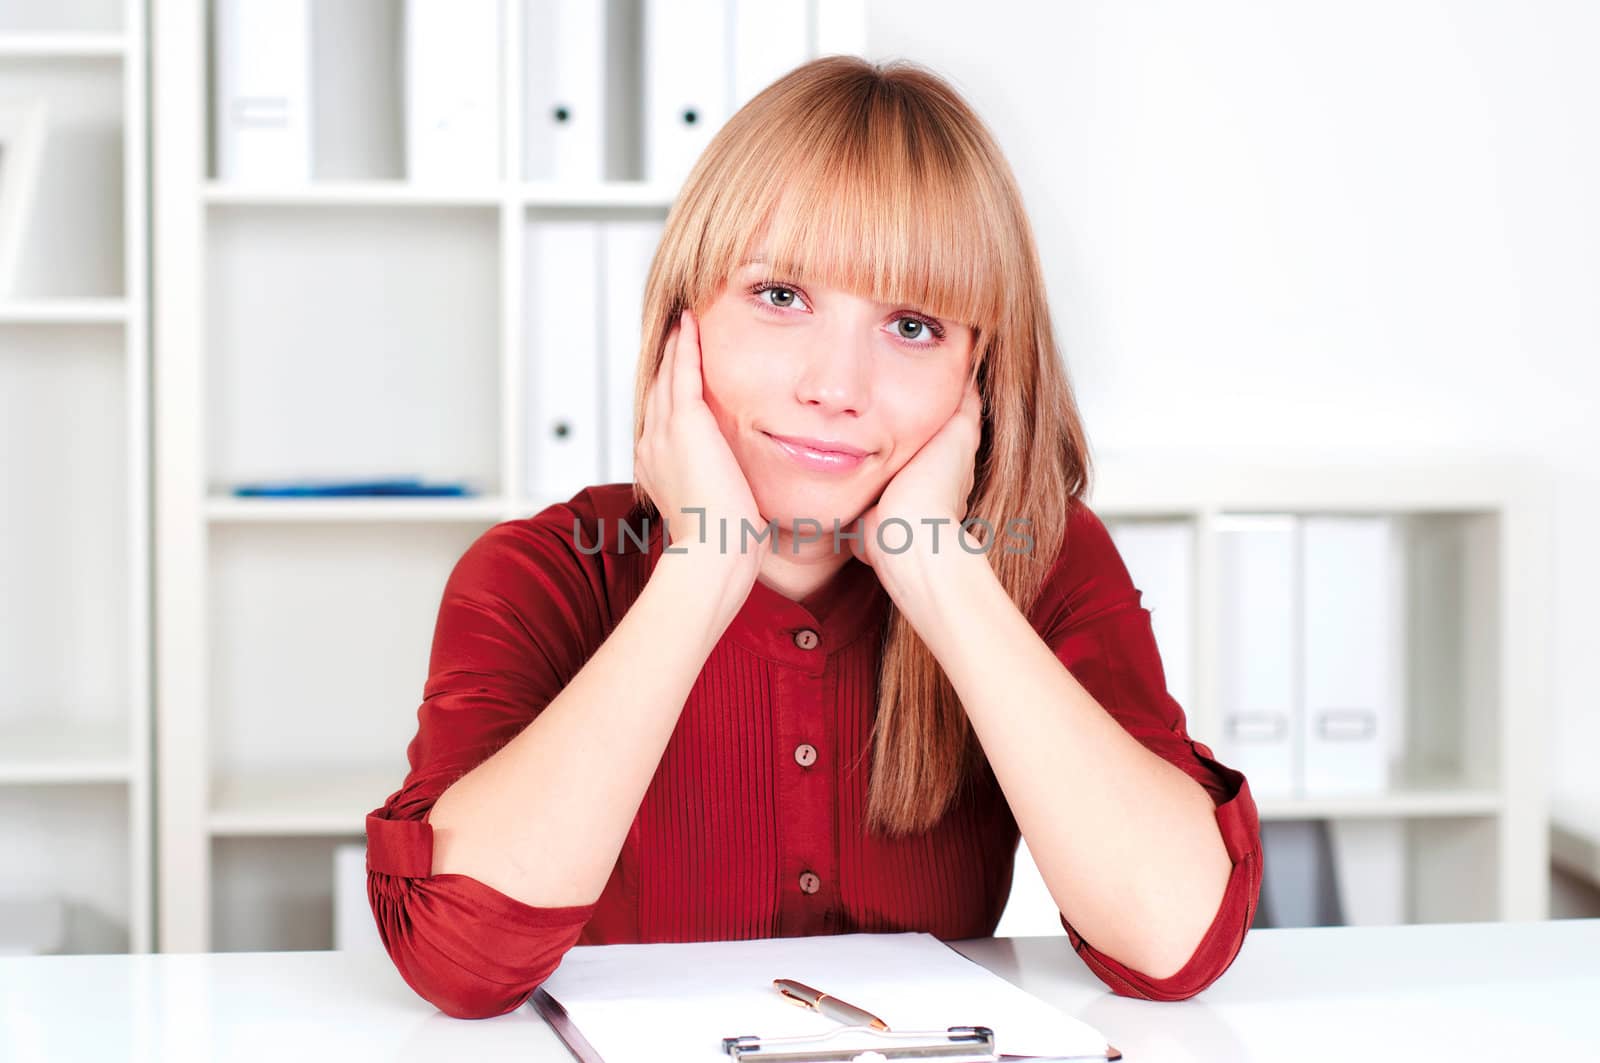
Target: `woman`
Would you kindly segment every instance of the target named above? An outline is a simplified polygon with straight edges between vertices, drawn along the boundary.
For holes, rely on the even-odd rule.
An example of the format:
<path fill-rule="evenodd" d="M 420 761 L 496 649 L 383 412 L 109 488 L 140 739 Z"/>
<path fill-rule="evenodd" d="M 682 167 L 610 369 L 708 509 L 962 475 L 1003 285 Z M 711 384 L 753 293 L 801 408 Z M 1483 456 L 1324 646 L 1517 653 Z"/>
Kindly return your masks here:
<path fill-rule="evenodd" d="M 449 1015 L 484 1018 L 519 1007 L 573 945 L 918 930 L 951 940 L 992 934 L 1007 898 L 1020 831 L 1058 904 L 1071 946 L 1115 993 L 1168 1001 L 1195 995 L 1229 967 L 1252 921 L 1262 874 L 1258 816 L 1245 779 L 1187 736 L 1182 708 L 1169 696 L 1147 612 L 1104 526 L 1082 502 L 1089 470 L 1086 440 L 1053 339 L 1035 247 L 1013 178 L 987 129 L 947 84 L 916 65 L 833 56 L 800 67 L 754 98 L 717 133 L 674 203 L 646 285 L 641 363 L 635 389 L 636 484 L 596 485 L 531 517 L 490 528 L 458 561 L 444 591 L 407 779 L 367 820 L 369 896 L 386 948 L 410 986 Z"/>

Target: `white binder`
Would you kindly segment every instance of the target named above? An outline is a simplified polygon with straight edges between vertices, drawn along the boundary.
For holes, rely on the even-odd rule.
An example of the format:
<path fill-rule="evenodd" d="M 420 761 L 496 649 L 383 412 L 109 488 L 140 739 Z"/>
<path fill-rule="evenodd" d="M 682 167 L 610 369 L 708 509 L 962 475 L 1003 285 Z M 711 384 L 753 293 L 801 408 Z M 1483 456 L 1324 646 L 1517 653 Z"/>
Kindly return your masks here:
<path fill-rule="evenodd" d="M 1219 698 L 1221 732 L 1212 746 L 1221 761 L 1245 774 L 1256 798 L 1290 796 L 1296 793 L 1299 725 L 1297 665 L 1299 613 L 1297 600 L 1298 540 L 1296 518 L 1288 515 L 1221 515 L 1217 520 L 1219 579 Z"/>
<path fill-rule="evenodd" d="M 809 59 L 813 50 L 810 38 L 815 0 L 800 0 L 788 3 L 774 3 L 769 0 L 728 0 L 732 16 L 732 91 L 729 114 L 737 111 L 755 95 L 774 81 Z"/>
<path fill-rule="evenodd" d="M 1379 793 L 1387 787 L 1391 732 L 1398 718 L 1400 651 L 1398 609 L 1401 567 L 1392 518 L 1382 515 L 1308 515 L 1302 519 L 1304 678 L 1302 734 L 1304 743 L 1303 792 L 1308 795 Z"/>
<path fill-rule="evenodd" d="M 604 482 L 631 482 L 633 478 L 634 390 L 641 353 L 643 297 L 646 280 L 664 229 L 664 223 L 656 220 L 622 220 L 602 223 L 602 337 L 603 353 L 601 378 Z"/>
<path fill-rule="evenodd" d="M 643 0 L 644 96 L 645 179 L 678 189 L 707 145 L 729 115 L 729 14 L 725 0 Z"/>
<path fill-rule="evenodd" d="M 565 501 L 582 488 L 601 481 L 601 452 L 599 258 L 599 222 L 584 220 L 540 220 L 526 226 L 527 341 L 527 464 L 529 497 L 545 501 Z"/>
<path fill-rule="evenodd" d="M 406 0 L 404 33 L 405 43 L 406 158 L 408 179 L 421 182 L 485 182 L 497 180 L 500 170 L 500 0 Z"/>
<path fill-rule="evenodd" d="M 523 173 L 527 180 L 593 182 L 604 179 L 605 108 L 606 4 L 589 0 L 528 0 L 524 8 L 524 146 Z"/>
<path fill-rule="evenodd" d="M 1141 605 L 1149 610 L 1169 693 L 1188 714 L 1194 705 L 1193 635 L 1194 525 L 1186 520 L 1107 520 L 1106 526 L 1141 596 Z"/>
<path fill-rule="evenodd" d="M 215 88 L 214 113 L 217 177 L 229 181 L 305 181 L 312 177 L 311 0 L 218 0 L 214 9 Z"/>

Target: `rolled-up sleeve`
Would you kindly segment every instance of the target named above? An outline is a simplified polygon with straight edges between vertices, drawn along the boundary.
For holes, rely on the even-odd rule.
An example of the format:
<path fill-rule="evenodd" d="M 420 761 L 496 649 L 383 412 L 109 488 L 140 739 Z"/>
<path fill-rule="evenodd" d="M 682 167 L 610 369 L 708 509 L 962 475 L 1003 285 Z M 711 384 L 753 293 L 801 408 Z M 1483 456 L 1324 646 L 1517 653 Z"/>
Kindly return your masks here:
<path fill-rule="evenodd" d="M 1157 979 L 1124 964 L 1084 939 L 1060 912 L 1070 943 L 1091 970 L 1116 994 L 1145 999 L 1176 1001 L 1194 996 L 1218 979 L 1235 960 L 1254 918 L 1261 888 L 1262 856 L 1259 815 L 1244 774 L 1215 760 L 1212 749 L 1188 736 L 1184 711 L 1168 691 L 1150 615 L 1105 525 L 1086 506 L 1076 505 L 1068 526 L 1066 547 L 1050 573 L 1033 612 L 1036 629 L 1078 682 L 1139 742 L 1196 780 L 1212 798 L 1217 826 L 1233 867 L 1215 917 L 1187 962 L 1172 975 Z"/>
<path fill-rule="evenodd" d="M 544 907 L 521 902 L 465 874 L 433 874 L 433 829 L 427 817 L 446 788 L 519 734 L 571 679 L 602 636 L 596 623 L 594 568 L 572 547 L 573 510 L 560 503 L 527 520 L 503 523 L 480 535 L 455 565 L 443 591 L 416 733 L 407 750 L 410 769 L 400 789 L 366 817 L 368 897 L 382 942 L 404 980 L 423 998 L 454 1018 L 484 1018 L 515 1010 L 555 970 L 599 905 Z"/>

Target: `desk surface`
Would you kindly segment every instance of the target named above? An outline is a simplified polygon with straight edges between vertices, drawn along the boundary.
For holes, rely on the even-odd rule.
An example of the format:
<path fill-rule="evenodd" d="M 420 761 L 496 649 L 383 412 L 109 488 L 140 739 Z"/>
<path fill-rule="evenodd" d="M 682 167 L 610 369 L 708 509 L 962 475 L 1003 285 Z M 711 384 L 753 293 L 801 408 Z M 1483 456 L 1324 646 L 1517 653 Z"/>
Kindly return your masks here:
<path fill-rule="evenodd" d="M 1539 922 L 1253 930 L 1232 967 L 1205 992 L 1185 1002 L 1154 1002 L 1115 997 L 1072 953 L 1065 937 L 983 939 L 953 943 L 961 952 L 1103 1031 L 1131 1063 L 1182 1061 L 1391 1060 L 1600 1059 L 1600 1024 L 1593 1012 L 1600 995 L 1600 919 Z M 157 1061 L 358 1059 L 567 1061 L 566 1049 L 528 1005 L 493 1020 L 456 1020 L 412 994 L 382 952 L 278 952 L 86 956 L 0 957 L 0 1060 L 131 1059 Z"/>

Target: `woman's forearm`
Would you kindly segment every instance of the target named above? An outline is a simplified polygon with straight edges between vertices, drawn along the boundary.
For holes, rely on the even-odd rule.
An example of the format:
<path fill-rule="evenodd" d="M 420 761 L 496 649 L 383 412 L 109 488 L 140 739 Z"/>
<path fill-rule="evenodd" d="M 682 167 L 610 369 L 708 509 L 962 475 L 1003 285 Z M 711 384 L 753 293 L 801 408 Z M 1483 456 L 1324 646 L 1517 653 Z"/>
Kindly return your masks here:
<path fill-rule="evenodd" d="M 903 609 L 945 671 L 964 706 L 1042 876 L 1059 908 L 1081 935 L 1132 968 L 1159 979 L 1175 973 L 1192 954 L 1217 913 L 1232 869 L 1210 795 L 1196 780 L 1143 745 L 1119 724 L 1060 662 L 1007 595 L 984 557 L 956 552 L 904 567 L 898 587 Z"/>
<path fill-rule="evenodd" d="M 713 554 L 665 552 L 639 596 L 608 637 L 556 698 L 516 737 L 444 791 L 429 814 L 434 840 L 432 872 L 466 874 L 524 903 L 543 907 L 595 903 L 605 886 L 694 683 L 716 643 L 747 597 L 750 585 Z"/>

